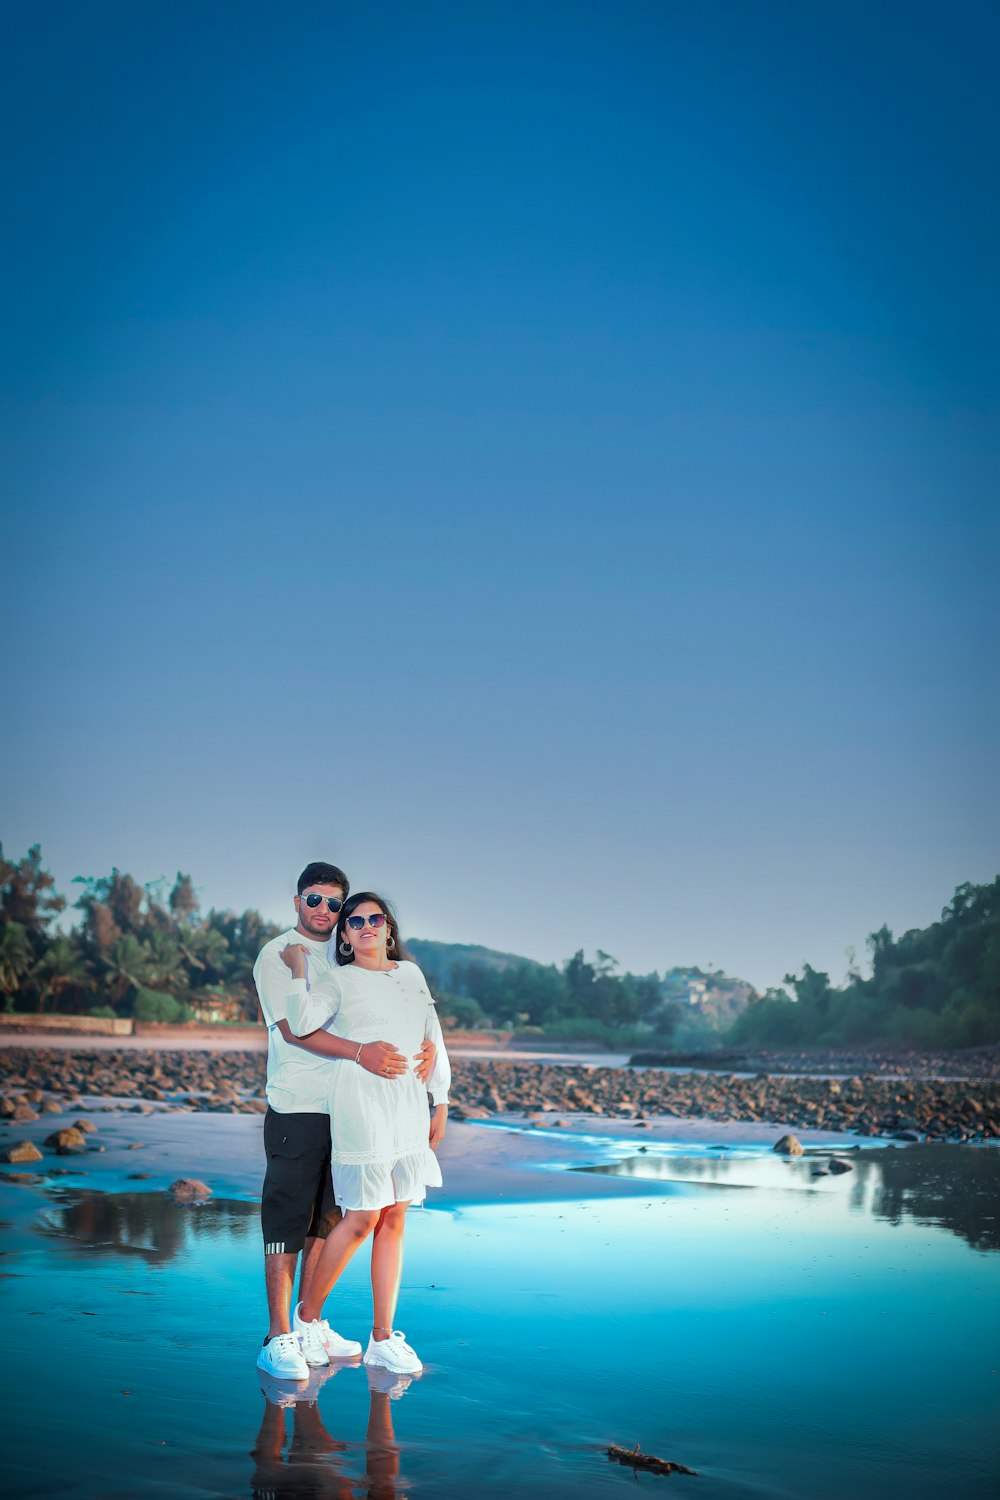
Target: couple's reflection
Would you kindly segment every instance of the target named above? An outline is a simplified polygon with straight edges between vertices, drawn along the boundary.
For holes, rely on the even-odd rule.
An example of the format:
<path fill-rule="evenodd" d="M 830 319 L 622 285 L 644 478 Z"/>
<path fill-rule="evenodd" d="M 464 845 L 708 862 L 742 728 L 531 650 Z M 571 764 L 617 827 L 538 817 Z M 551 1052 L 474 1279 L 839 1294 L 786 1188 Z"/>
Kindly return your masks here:
<path fill-rule="evenodd" d="M 321 1386 L 347 1366 L 333 1366 L 313 1370 L 307 1383 L 280 1382 L 262 1378 L 261 1387 L 266 1403 L 255 1446 L 250 1452 L 256 1464 L 251 1483 L 254 1500 L 351 1500 L 362 1492 L 373 1500 L 405 1500 L 405 1494 L 397 1489 L 399 1470 L 399 1449 L 395 1440 L 391 1403 L 403 1395 L 415 1377 L 375 1367 L 364 1367 L 369 1389 L 369 1412 L 366 1436 L 366 1468 L 361 1483 L 344 1470 L 352 1445 L 334 1438 L 324 1424 L 317 1400 Z M 286 1423 L 286 1411 L 293 1413 L 290 1440 Z"/>

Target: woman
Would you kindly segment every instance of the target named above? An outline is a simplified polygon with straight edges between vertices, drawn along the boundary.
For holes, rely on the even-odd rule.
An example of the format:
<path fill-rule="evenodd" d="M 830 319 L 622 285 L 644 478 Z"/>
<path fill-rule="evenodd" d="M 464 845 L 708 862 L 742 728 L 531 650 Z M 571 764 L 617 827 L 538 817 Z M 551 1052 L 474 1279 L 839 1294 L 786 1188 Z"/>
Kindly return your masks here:
<path fill-rule="evenodd" d="M 375 893 L 363 892 L 351 896 L 341 909 L 337 930 L 337 970 L 309 987 L 306 978 L 307 952 L 299 945 L 288 945 L 281 954 L 295 981 L 288 1007 L 289 1025 L 301 1037 L 324 1026 L 359 1042 L 358 1057 L 365 1042 L 384 1038 L 410 1058 L 427 1036 L 435 1042 L 438 1055 L 426 1086 L 411 1069 L 396 1077 L 374 1075 L 351 1061 L 331 1061 L 330 1107 L 334 1194 L 344 1216 L 327 1237 L 295 1322 L 307 1363 L 327 1362 L 318 1330 L 325 1298 L 365 1238 L 372 1236 L 373 1327 L 363 1362 L 410 1375 L 423 1369 L 418 1357 L 393 1324 L 401 1277 L 405 1212 L 411 1202 L 423 1202 L 427 1185 L 441 1186 L 442 1178 L 434 1152 L 445 1136 L 450 1069 L 434 1004 L 420 969 L 405 956 L 392 907 Z M 434 1107 L 428 1119 L 428 1091 Z"/>

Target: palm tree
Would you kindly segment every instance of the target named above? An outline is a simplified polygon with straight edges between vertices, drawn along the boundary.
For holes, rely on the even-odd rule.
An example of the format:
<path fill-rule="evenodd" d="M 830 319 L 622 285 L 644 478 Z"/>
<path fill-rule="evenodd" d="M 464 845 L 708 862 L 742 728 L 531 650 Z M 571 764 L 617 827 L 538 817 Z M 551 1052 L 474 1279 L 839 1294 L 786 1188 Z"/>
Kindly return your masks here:
<path fill-rule="evenodd" d="M 29 971 L 33 956 L 31 946 L 23 925 L 16 921 L 8 921 L 0 929 L 0 990 L 6 997 L 6 1008 L 11 1010 L 14 996 L 19 989 L 22 977 Z"/>
<path fill-rule="evenodd" d="M 95 984 L 93 973 L 84 953 L 66 935 L 59 935 L 51 943 L 42 957 L 31 968 L 30 977 L 38 992 L 40 1011 L 45 1009 L 48 1002 L 68 991 L 93 991 Z"/>
<path fill-rule="evenodd" d="M 101 959 L 105 985 L 112 1003 L 118 1005 L 128 998 L 131 993 L 147 985 L 151 977 L 152 966 L 147 946 L 132 935 L 125 935 L 114 942 L 108 952 Z"/>
<path fill-rule="evenodd" d="M 204 924 L 185 927 L 179 937 L 180 951 L 189 968 L 198 972 L 200 984 L 206 983 L 211 975 L 221 978 L 228 968 L 229 945 L 224 935 L 215 928 Z"/>
<path fill-rule="evenodd" d="M 141 944 L 146 953 L 147 965 L 147 977 L 145 981 L 153 988 L 167 991 L 187 983 L 187 976 L 184 971 L 185 952 L 174 933 L 155 930 Z"/>

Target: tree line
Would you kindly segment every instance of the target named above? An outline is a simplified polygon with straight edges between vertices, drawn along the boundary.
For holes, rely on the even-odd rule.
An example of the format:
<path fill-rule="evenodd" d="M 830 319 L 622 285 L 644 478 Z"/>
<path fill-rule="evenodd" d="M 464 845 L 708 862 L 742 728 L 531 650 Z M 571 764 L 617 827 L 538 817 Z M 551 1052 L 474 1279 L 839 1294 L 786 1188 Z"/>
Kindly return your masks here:
<path fill-rule="evenodd" d="M 616 959 L 599 949 L 591 962 L 581 949 L 559 966 L 518 959 L 502 962 L 474 958 L 441 962 L 442 945 L 414 940 L 408 944 L 431 984 L 440 1011 L 462 1026 L 543 1031 L 549 1037 L 618 1044 L 648 1044 L 652 1038 L 666 1045 L 683 1014 L 682 1006 L 666 989 L 657 973 L 641 976 L 621 971 Z"/>
<path fill-rule="evenodd" d="M 866 979 L 854 968 L 840 987 L 809 965 L 760 998 L 750 985 L 715 971 L 684 967 L 640 976 L 621 971 L 616 959 L 599 949 L 592 961 L 580 950 L 558 967 L 481 949 L 413 940 L 410 946 L 433 988 L 442 1016 L 453 1025 L 540 1031 L 547 1036 L 624 1047 L 838 1046 L 871 1043 L 948 1048 L 1000 1042 L 1000 881 L 959 887 L 937 923 L 896 937 L 884 926 L 868 938 L 873 973 Z M 20 860 L 7 859 L 0 845 L 0 996 L 7 1011 L 134 1017 L 141 1020 L 181 1021 L 196 1016 L 221 1020 L 256 1020 L 259 1013 L 251 970 L 260 947 L 281 930 L 256 911 L 202 910 L 190 874 L 142 885 L 127 873 L 77 879 L 76 922 L 66 931 L 56 923 L 67 907 L 36 845 Z"/>
<path fill-rule="evenodd" d="M 141 1020 L 182 1021 L 198 1016 L 224 1020 L 257 1019 L 259 1013 L 251 970 L 260 947 L 281 929 L 250 908 L 241 914 L 213 909 L 203 915 L 191 876 L 180 871 L 174 880 L 142 884 L 116 868 L 107 876 L 78 878 L 77 921 L 68 931 L 55 926 L 69 903 L 57 891 L 36 844 L 20 861 L 6 858 L 0 845 L 0 995 L 7 1011 L 134 1017 Z M 517 959 L 499 969 L 480 963 L 452 964 L 443 978 L 425 955 L 445 946 L 414 941 L 412 947 L 435 991 L 441 1013 L 452 1025 L 546 1029 L 547 1034 L 623 1045 L 656 1039 L 666 1045 L 682 1010 L 656 974 L 639 977 L 620 972 L 616 960 L 600 950 L 592 963 L 579 951 L 560 968 Z"/>
<path fill-rule="evenodd" d="M 960 884 L 937 922 L 895 938 L 886 925 L 867 938 L 873 973 L 867 979 L 854 969 L 840 987 L 831 985 L 829 975 L 806 964 L 800 976 L 785 975 L 786 989 L 771 990 L 745 1010 L 725 1037 L 727 1044 L 751 1046 L 835 1046 L 871 1043 L 950 1049 L 1000 1042 L 1000 875 L 989 885 Z"/>
<path fill-rule="evenodd" d="M 142 1020 L 183 1021 L 199 1012 L 226 1020 L 257 1019 L 259 1012 L 250 970 L 262 944 L 281 930 L 250 908 L 241 914 L 213 909 L 203 915 L 190 875 L 179 872 L 171 886 L 166 880 L 140 885 L 132 876 L 114 869 L 108 876 L 79 878 L 80 893 L 73 905 L 80 919 L 68 932 L 53 926 L 68 904 L 55 889 L 54 878 L 43 867 L 40 846 L 33 846 L 22 860 L 7 859 L 0 844 L 0 991 L 6 1011 L 134 1017 Z"/>

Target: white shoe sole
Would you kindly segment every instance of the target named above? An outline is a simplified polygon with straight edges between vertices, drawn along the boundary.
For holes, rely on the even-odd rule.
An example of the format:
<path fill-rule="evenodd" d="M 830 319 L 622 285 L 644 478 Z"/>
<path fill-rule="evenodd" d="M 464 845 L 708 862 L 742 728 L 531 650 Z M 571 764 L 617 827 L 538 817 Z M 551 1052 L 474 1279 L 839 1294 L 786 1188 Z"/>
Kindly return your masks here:
<path fill-rule="evenodd" d="M 396 1375 L 413 1375 L 422 1372 L 423 1367 L 418 1358 L 415 1363 L 404 1366 L 371 1356 L 366 1353 L 363 1357 L 363 1363 L 368 1366 L 384 1369 Z"/>
<path fill-rule="evenodd" d="M 309 1376 L 308 1364 L 304 1371 L 300 1368 L 286 1370 L 277 1368 L 271 1363 L 265 1363 L 258 1358 L 256 1366 L 262 1373 L 276 1380 L 307 1380 Z"/>

